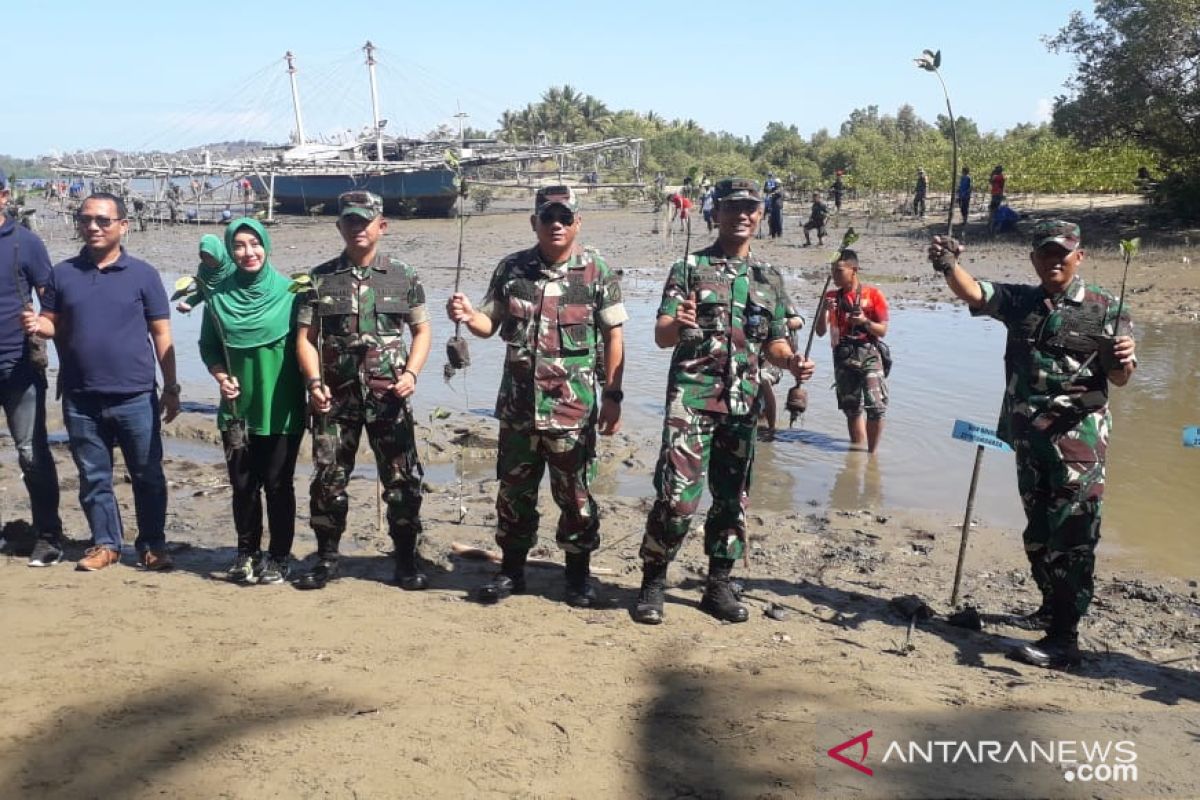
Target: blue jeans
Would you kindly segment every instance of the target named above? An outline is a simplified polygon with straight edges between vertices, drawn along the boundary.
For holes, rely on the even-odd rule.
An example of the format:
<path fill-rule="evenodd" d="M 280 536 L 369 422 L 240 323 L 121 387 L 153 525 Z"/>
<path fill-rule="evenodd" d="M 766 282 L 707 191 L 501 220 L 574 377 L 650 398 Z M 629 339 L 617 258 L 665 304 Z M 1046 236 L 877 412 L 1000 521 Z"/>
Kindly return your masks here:
<path fill-rule="evenodd" d="M 80 476 L 79 499 L 90 528 L 94 544 L 120 551 L 123 539 L 123 528 L 113 488 L 113 443 L 119 444 L 132 484 L 138 531 L 134 544 L 139 553 L 162 548 L 165 544 L 165 521 L 167 505 L 167 489 L 162 467 L 162 451 L 158 400 L 154 391 L 130 395 L 111 395 L 76 393 L 63 395 L 63 414 L 69 437 L 71 450 Z"/>
<path fill-rule="evenodd" d="M 63 532 L 59 511 L 59 491 L 56 467 L 48 445 L 45 406 L 47 383 L 44 375 L 21 361 L 6 375 L 0 376 L 0 403 L 3 407 L 9 431 L 17 449 L 19 463 L 30 500 L 32 524 L 40 537 L 57 537 Z"/>

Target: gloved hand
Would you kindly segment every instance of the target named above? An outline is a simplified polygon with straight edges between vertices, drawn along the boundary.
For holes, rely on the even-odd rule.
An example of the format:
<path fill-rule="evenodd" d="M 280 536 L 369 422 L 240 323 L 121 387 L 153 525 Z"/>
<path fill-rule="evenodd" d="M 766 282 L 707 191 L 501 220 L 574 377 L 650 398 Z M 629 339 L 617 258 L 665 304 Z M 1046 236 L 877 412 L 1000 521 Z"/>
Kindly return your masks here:
<path fill-rule="evenodd" d="M 950 237 L 934 236 L 928 250 L 928 257 L 935 270 L 944 275 L 954 267 L 958 260 L 958 256 L 965 252 L 965 246 Z"/>

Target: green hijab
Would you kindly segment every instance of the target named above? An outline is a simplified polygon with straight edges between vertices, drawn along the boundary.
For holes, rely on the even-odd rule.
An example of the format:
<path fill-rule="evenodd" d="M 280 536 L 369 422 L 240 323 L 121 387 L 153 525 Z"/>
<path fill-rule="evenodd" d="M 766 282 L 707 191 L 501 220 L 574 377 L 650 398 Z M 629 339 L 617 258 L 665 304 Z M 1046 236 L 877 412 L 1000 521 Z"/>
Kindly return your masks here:
<path fill-rule="evenodd" d="M 235 270 L 236 266 L 230 258 L 220 237 L 212 234 L 206 234 L 201 238 L 199 247 L 201 258 L 196 274 L 196 281 L 205 289 L 211 291 L 222 280 Z M 198 288 L 183 300 L 193 308 L 204 302 L 204 294 Z M 205 255 L 209 256 L 209 260 L 203 259 Z"/>
<path fill-rule="evenodd" d="M 209 307 L 218 320 L 227 348 L 245 349 L 273 343 L 289 334 L 295 295 L 288 290 L 292 281 L 278 273 L 265 258 L 262 268 L 254 273 L 247 273 L 236 266 L 209 289 Z M 234 237 L 239 230 L 247 227 L 260 239 L 268 258 L 271 250 L 270 239 L 264 227 L 256 219 L 244 217 L 232 221 L 226 228 L 223 250 L 230 255 L 234 250 Z"/>

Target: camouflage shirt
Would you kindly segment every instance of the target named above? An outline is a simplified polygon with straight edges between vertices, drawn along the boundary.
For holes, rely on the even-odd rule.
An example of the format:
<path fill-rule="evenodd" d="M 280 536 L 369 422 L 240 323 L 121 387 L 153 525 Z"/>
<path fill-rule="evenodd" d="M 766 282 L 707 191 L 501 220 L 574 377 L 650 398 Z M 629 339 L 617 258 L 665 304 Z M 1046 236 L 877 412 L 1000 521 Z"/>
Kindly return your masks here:
<path fill-rule="evenodd" d="M 387 389 L 402 373 L 407 362 L 408 352 L 404 337 L 408 325 L 420 325 L 429 321 L 423 288 L 414 269 L 400 261 L 381 254 L 367 267 L 354 267 L 343 255 L 314 268 L 310 273 L 314 287 L 309 300 L 298 312 L 298 325 L 310 327 L 319 319 L 322 376 L 332 395 L 334 418 L 360 418 L 368 421 L 397 414 L 401 404 Z"/>
<path fill-rule="evenodd" d="M 628 319 L 618 278 L 598 253 L 578 247 L 568 259 L 556 265 L 545 265 L 536 247 L 506 256 L 496 268 L 480 311 L 490 318 L 507 345 L 505 366 L 496 404 L 496 416 L 511 425 L 545 431 L 579 429 L 593 422 L 596 400 L 598 330 L 620 326 Z"/>
<path fill-rule="evenodd" d="M 1039 433 L 1054 436 L 1084 426 L 1093 431 L 1107 428 L 1108 402 L 1108 381 L 1096 346 L 1114 331 L 1118 302 L 1111 294 L 1076 277 L 1061 295 L 1049 297 L 1040 285 L 1007 284 L 978 281 L 985 300 L 983 307 L 971 310 L 973 315 L 987 315 L 1005 324 L 1008 333 L 1005 357 L 1006 389 L 998 426 L 998 437 L 1013 445 L 1014 440 Z M 1128 336 L 1132 331 L 1129 317 L 1122 308 L 1119 334 Z"/>
<path fill-rule="evenodd" d="M 787 337 L 786 318 L 792 305 L 777 269 L 751 254 L 746 260 L 728 259 L 715 244 L 673 264 L 666 282 L 657 315 L 675 316 L 680 303 L 695 291 L 697 304 L 697 322 L 704 336 L 696 341 L 681 337 L 673 352 L 667 390 L 668 405 L 677 399 L 690 409 L 739 415 L 750 414 L 758 392 L 761 370 L 766 358 L 761 352 L 769 342 Z"/>

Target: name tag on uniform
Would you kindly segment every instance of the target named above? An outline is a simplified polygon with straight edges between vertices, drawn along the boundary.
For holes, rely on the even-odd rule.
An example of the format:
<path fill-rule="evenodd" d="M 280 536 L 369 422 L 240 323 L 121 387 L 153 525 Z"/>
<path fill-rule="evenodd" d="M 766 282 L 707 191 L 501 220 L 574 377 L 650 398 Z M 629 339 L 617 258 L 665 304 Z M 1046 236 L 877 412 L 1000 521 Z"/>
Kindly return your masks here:
<path fill-rule="evenodd" d="M 1011 452 L 1012 448 L 1005 442 L 999 439 L 995 430 L 962 420 L 956 420 L 951 434 L 953 438 L 994 449 Z"/>
<path fill-rule="evenodd" d="M 1196 448 L 1200 447 L 1200 426 L 1188 426 L 1183 429 L 1182 438 L 1183 446 L 1187 448 Z"/>

